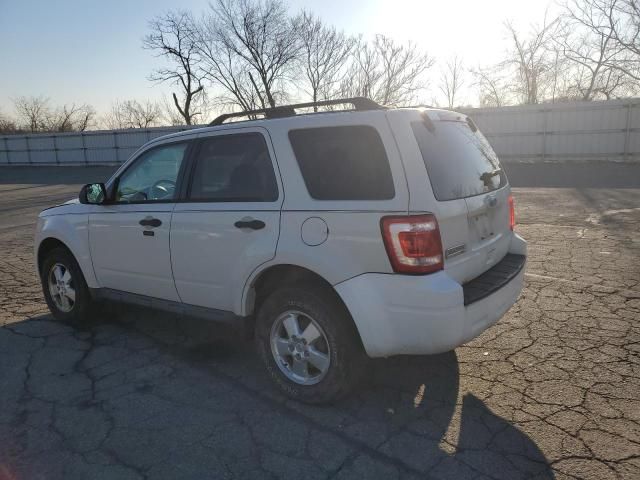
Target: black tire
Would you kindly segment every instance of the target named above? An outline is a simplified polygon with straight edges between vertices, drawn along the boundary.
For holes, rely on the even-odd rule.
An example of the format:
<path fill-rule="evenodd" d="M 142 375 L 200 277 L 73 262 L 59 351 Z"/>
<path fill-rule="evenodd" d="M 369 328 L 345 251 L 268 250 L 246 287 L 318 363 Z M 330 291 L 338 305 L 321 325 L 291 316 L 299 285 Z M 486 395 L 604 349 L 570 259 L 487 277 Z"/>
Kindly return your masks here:
<path fill-rule="evenodd" d="M 49 252 L 42 263 L 40 273 L 43 292 L 46 302 L 53 316 L 57 319 L 64 322 L 79 324 L 86 320 L 90 313 L 93 302 L 88 288 L 80 267 L 74 257 L 66 248 L 58 247 Z M 51 270 L 56 264 L 60 264 L 66 268 L 70 272 L 75 293 L 75 301 L 69 311 L 64 311 L 59 308 L 52 297 L 48 283 Z"/>
<path fill-rule="evenodd" d="M 304 284 L 295 286 L 284 286 L 271 293 L 261 305 L 256 319 L 255 338 L 257 349 L 269 375 L 286 395 L 293 399 L 310 404 L 330 403 L 344 397 L 356 386 L 360 383 L 366 358 L 359 337 L 349 313 L 343 305 L 328 288 L 311 284 Z M 288 378 L 281 370 L 271 350 L 271 330 L 275 320 L 288 310 L 296 310 L 314 319 L 324 332 L 329 348 L 330 365 L 326 373 L 318 383 L 311 385 L 302 385 Z"/>

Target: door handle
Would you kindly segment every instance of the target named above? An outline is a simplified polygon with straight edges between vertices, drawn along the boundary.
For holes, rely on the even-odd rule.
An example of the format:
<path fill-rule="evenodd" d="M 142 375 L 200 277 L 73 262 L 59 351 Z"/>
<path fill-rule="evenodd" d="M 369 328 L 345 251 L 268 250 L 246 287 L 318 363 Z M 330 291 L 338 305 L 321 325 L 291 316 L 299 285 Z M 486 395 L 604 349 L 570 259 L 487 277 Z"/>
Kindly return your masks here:
<path fill-rule="evenodd" d="M 139 221 L 139 223 L 142 226 L 155 228 L 161 226 L 163 222 L 159 219 L 151 217 L 147 217 Z"/>
<path fill-rule="evenodd" d="M 237 228 L 247 228 L 255 230 L 259 230 L 265 227 L 267 225 L 263 221 L 255 219 L 246 219 L 248 220 L 242 219 L 244 220 L 237 221 L 233 224 Z"/>

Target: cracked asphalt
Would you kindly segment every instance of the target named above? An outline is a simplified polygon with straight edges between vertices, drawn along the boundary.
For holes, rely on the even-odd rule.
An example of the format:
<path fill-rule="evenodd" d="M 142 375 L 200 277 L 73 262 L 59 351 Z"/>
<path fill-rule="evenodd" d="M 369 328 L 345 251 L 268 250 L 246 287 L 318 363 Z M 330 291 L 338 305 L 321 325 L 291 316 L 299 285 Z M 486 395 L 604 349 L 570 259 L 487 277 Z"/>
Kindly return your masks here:
<path fill-rule="evenodd" d="M 37 211 L 76 194 L 81 184 L 103 174 L 98 169 L 44 175 L 27 170 L 6 176 L 0 171 L 0 479 L 198 478 L 413 479 L 547 478 L 640 479 L 640 188 L 514 188 L 519 232 L 530 242 L 525 289 L 519 301 L 498 324 L 472 342 L 444 355 L 371 360 L 367 383 L 351 398 L 329 407 L 309 407 L 285 399 L 268 382 L 250 344 L 220 326 L 137 308 L 108 305 L 79 328 L 58 323 L 48 314 L 33 267 L 32 238 Z"/>

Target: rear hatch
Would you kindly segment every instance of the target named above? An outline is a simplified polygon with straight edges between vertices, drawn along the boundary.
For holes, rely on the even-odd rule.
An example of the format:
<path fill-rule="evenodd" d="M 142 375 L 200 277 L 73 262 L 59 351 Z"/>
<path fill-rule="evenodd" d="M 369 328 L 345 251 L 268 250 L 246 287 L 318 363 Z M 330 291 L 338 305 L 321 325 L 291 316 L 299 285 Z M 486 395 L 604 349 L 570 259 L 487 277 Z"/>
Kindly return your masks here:
<path fill-rule="evenodd" d="M 485 138 L 470 119 L 462 114 L 448 111 L 430 110 L 397 110 L 390 113 L 389 118 L 403 155 L 411 197 L 409 210 L 413 213 L 424 212 L 434 213 L 438 221 L 443 245 L 444 267 L 448 274 L 462 284 L 477 277 L 498 263 L 507 254 L 511 236 L 509 217 L 509 188 L 506 176 L 495 153 Z"/>

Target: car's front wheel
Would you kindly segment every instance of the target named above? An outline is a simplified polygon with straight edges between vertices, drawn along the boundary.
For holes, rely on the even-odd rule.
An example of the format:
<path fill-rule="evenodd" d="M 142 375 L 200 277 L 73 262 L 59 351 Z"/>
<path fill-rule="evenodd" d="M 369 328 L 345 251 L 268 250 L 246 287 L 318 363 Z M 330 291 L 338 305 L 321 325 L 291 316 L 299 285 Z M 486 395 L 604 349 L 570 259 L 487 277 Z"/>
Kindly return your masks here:
<path fill-rule="evenodd" d="M 311 285 L 282 287 L 269 295 L 261 306 L 256 323 L 256 336 L 257 348 L 270 376 L 289 397 L 308 403 L 324 403 L 334 401 L 344 396 L 358 383 L 364 360 L 364 354 L 352 321 L 344 306 L 326 288 Z"/>
<path fill-rule="evenodd" d="M 49 252 L 43 262 L 40 269 L 42 287 L 46 302 L 51 312 L 56 319 L 68 322 L 80 322 L 85 318 L 89 311 L 92 301 L 86 282 L 78 264 L 72 254 L 64 248 L 57 248 Z"/>

